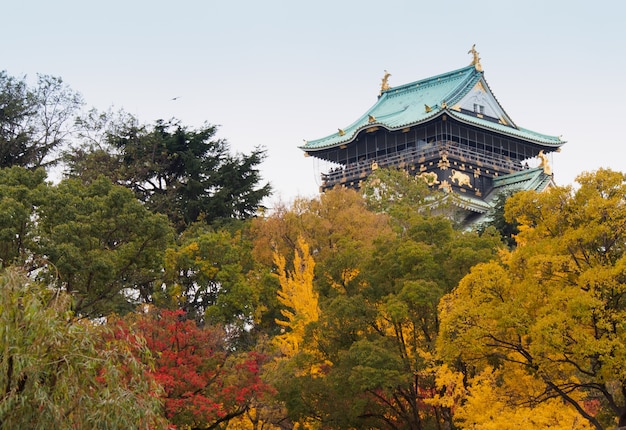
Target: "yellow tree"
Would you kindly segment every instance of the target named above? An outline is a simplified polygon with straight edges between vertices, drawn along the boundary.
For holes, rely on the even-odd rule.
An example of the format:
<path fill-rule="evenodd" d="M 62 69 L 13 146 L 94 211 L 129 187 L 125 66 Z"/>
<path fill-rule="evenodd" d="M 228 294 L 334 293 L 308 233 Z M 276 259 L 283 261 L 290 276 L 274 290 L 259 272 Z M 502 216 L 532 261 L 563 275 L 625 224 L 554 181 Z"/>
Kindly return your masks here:
<path fill-rule="evenodd" d="M 366 201 L 354 190 L 336 187 L 313 199 L 298 198 L 290 207 L 278 207 L 271 216 L 254 220 L 252 229 L 255 239 L 254 256 L 256 260 L 268 266 L 273 264 L 275 251 L 285 257 L 287 266 L 292 264 L 291 256 L 295 254 L 298 238 L 302 237 L 310 247 L 310 252 L 316 256 L 316 286 L 323 296 L 331 289 L 338 289 L 344 292 L 352 292 L 359 289 L 360 281 L 358 274 L 363 261 L 372 250 L 377 239 L 392 234 L 386 215 L 373 212 L 367 209 Z"/>
<path fill-rule="evenodd" d="M 275 382 L 284 378 L 289 378 L 292 371 L 297 368 L 299 375 L 303 372 L 309 375 L 319 372 L 319 366 L 315 365 L 316 357 L 311 361 L 312 365 L 306 370 L 292 363 L 292 359 L 305 350 L 308 355 L 316 356 L 312 348 L 302 348 L 307 325 L 319 319 L 318 295 L 313 285 L 315 263 L 310 253 L 308 243 L 300 236 L 296 241 L 296 247 L 293 259 L 293 270 L 287 270 L 286 257 L 274 251 L 274 260 L 280 288 L 277 292 L 277 298 L 282 307 L 280 311 L 283 318 L 275 321 L 281 328 L 281 333 L 272 339 L 279 351 L 280 356 L 273 362 L 267 364 L 264 368 L 265 379 L 271 382 Z M 288 421 L 287 412 L 282 402 L 267 399 L 256 403 L 242 416 L 228 425 L 229 430 L 279 429 L 279 423 Z M 311 428 L 306 423 L 303 428 Z"/>
<path fill-rule="evenodd" d="M 506 217 L 519 223 L 518 246 L 512 253 L 502 253 L 500 261 L 477 266 L 440 305 L 441 330 L 438 351 L 451 363 L 463 362 L 477 375 L 488 366 L 495 366 L 505 380 L 520 380 L 519 373 L 540 383 L 542 390 L 526 393 L 527 404 L 537 404 L 558 398 L 564 407 L 575 411 L 597 430 L 626 424 L 626 210 L 626 174 L 601 169 L 578 176 L 579 188 L 559 187 L 544 193 L 527 192 L 515 194 L 506 205 Z"/>
<path fill-rule="evenodd" d="M 281 310 L 284 320 L 275 320 L 282 328 L 282 334 L 276 337 L 276 341 L 284 355 L 291 357 L 299 351 L 305 334 L 305 328 L 308 323 L 317 321 L 319 317 L 318 294 L 314 291 L 313 284 L 315 262 L 309 252 L 309 247 L 302 237 L 298 238 L 293 262 L 294 270 L 289 272 L 286 268 L 286 259 L 277 252 L 274 257 L 281 289 L 277 292 L 279 302 L 285 307 Z"/>
<path fill-rule="evenodd" d="M 533 402 L 528 400 L 540 396 L 544 389 L 542 382 L 517 367 L 506 364 L 497 369 L 488 366 L 480 373 L 471 379 L 467 389 L 468 393 L 461 405 L 454 411 L 454 418 L 461 428 L 476 430 L 497 430 L 511 428 L 524 428 L 536 430 L 590 430 L 594 427 L 576 412 L 575 408 L 567 407 L 560 398 L 551 398 L 541 402 Z"/>

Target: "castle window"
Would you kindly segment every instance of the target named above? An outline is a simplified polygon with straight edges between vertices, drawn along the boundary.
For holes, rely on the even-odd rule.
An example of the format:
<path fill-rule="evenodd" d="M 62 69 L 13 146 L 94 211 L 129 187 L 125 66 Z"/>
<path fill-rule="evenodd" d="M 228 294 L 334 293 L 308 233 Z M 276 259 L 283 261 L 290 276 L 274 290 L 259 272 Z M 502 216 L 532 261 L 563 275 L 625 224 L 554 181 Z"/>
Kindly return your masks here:
<path fill-rule="evenodd" d="M 480 114 L 484 114 L 484 105 L 480 105 L 476 103 L 472 106 L 474 106 L 474 112 Z"/>

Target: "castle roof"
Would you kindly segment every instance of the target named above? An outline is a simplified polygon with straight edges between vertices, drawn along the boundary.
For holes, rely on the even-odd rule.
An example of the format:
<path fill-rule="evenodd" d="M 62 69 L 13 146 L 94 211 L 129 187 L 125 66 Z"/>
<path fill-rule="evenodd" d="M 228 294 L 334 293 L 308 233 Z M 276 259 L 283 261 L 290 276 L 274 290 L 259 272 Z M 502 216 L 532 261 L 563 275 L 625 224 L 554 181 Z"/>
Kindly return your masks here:
<path fill-rule="evenodd" d="M 394 87 L 382 89 L 376 103 L 352 124 L 328 136 L 307 142 L 299 148 L 307 152 L 313 152 L 347 144 L 355 140 L 360 133 L 377 126 L 392 131 L 399 130 L 424 123 L 445 115 L 464 123 L 539 145 L 548 152 L 558 149 L 564 142 L 558 137 L 541 134 L 524 128 L 518 127 L 506 113 L 493 94 L 484 78 L 484 74 L 480 65 L 472 63 L 472 65 L 425 79 Z M 484 110 L 475 113 L 476 103 L 480 104 Z"/>
<path fill-rule="evenodd" d="M 472 196 L 468 194 L 457 193 L 452 203 L 456 206 L 468 212 L 474 213 L 475 217 L 467 225 L 478 225 L 488 219 L 492 216 L 492 210 L 498 197 L 502 194 L 508 194 L 519 191 L 534 191 L 541 192 L 555 185 L 551 174 L 547 174 L 542 167 L 536 167 L 517 172 L 499 177 L 494 179 L 493 188 L 485 199 Z"/>

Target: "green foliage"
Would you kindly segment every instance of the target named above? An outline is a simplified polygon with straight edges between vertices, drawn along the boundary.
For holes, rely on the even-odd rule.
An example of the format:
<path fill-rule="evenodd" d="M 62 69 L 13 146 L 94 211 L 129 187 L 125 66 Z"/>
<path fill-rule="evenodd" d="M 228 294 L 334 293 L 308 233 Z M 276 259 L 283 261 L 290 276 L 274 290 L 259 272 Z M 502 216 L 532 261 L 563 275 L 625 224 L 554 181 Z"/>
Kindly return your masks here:
<path fill-rule="evenodd" d="M 35 221 L 36 208 L 42 204 L 45 195 L 49 190 L 49 186 L 45 182 L 46 175 L 43 169 L 29 170 L 19 167 L 0 169 L 0 262 L 3 267 L 11 265 L 23 265 L 33 254 L 34 241 L 37 237 Z"/>
<path fill-rule="evenodd" d="M 173 309 L 179 308 L 185 310 L 188 316 L 200 323 L 229 326 L 232 334 L 244 337 L 252 334 L 245 329 L 259 323 L 265 306 L 267 307 L 265 285 L 267 271 L 255 264 L 250 254 L 251 250 L 244 229 L 231 232 L 224 230 L 215 231 L 200 222 L 182 234 L 179 245 L 166 249 L 163 286 L 154 295 L 155 304 Z"/>
<path fill-rule="evenodd" d="M 515 247 L 515 236 L 519 233 L 518 224 L 515 220 L 508 221 L 505 217 L 505 207 L 506 201 L 515 193 L 507 192 L 509 193 L 503 192 L 496 197 L 495 202 L 490 214 L 490 220 L 479 226 L 478 231 L 482 233 L 490 227 L 495 228 L 500 234 L 504 243 L 510 248 Z"/>
<path fill-rule="evenodd" d="M 0 166 L 5 167 L 16 165 L 27 165 L 33 151 L 29 141 L 30 131 L 25 125 L 32 115 L 33 94 L 28 91 L 25 81 L 7 75 L 6 71 L 1 71 L 0 77 Z"/>
<path fill-rule="evenodd" d="M 138 198 L 152 211 L 166 214 L 180 232 L 200 219 L 212 224 L 234 219 L 245 219 L 255 215 L 263 199 L 271 193 L 269 184 L 259 186 L 261 178 L 258 166 L 265 157 L 265 151 L 258 147 L 249 154 L 231 154 L 228 143 L 224 140 L 215 138 L 217 127 L 208 124 L 195 131 L 187 128 L 173 120 L 168 122 L 160 120 L 152 127 L 138 125 L 132 117 L 120 115 L 113 126 L 106 117 L 99 116 L 92 112 L 89 118 L 83 119 L 84 127 L 97 135 L 95 143 L 90 137 L 77 154 L 67 154 L 70 175 L 87 179 L 94 176 L 88 170 L 98 165 L 112 167 L 112 171 L 98 168 L 98 172 L 133 190 Z M 98 127 L 106 128 L 103 133 Z"/>
<path fill-rule="evenodd" d="M 55 187 L 50 188 L 39 210 L 38 232 L 40 236 L 37 252 L 49 262 L 39 274 L 53 284 L 69 292 L 75 299 L 75 311 L 84 316 L 99 316 L 114 312 L 125 312 L 132 309 L 136 303 L 150 300 L 154 281 L 161 278 L 162 262 L 165 249 L 172 241 L 172 232 L 166 217 L 151 213 L 139 202 L 128 189 L 113 184 L 105 178 L 101 178 L 88 185 L 74 179 L 64 180 Z"/>
<path fill-rule="evenodd" d="M 108 327 L 83 320 L 75 320 L 70 309 L 70 297 L 60 292 L 51 290 L 33 282 L 16 271 L 8 270 L 0 273 L 0 386 L 4 387 L 0 402 L 0 429 L 99 428 L 163 428 L 165 423 L 160 417 L 161 404 L 156 396 L 161 390 L 152 378 L 146 377 L 144 366 L 134 358 L 132 347 L 124 342 L 104 341 Z"/>
<path fill-rule="evenodd" d="M 76 180 L 65 180 L 55 186 L 45 183 L 45 173 L 42 169 L 31 171 L 21 167 L 0 169 L 0 256 L 3 265 L 23 266 L 47 282 L 69 292 L 74 298 L 75 311 L 84 316 L 100 316 L 115 312 L 125 312 L 133 309 L 136 303 L 150 301 L 155 280 L 162 277 L 163 257 L 165 249 L 172 241 L 172 230 L 165 216 L 151 213 L 138 201 L 128 189 L 113 184 L 105 178 L 97 179 L 88 185 Z"/>
<path fill-rule="evenodd" d="M 443 211 L 446 206 L 444 202 L 445 194 L 431 189 L 425 180 L 418 176 L 413 176 L 404 170 L 388 169 L 378 169 L 370 175 L 361 190 L 369 209 L 378 213 L 387 213 L 402 226 L 402 221 L 416 214 L 426 215 L 431 213 L 435 210 Z"/>

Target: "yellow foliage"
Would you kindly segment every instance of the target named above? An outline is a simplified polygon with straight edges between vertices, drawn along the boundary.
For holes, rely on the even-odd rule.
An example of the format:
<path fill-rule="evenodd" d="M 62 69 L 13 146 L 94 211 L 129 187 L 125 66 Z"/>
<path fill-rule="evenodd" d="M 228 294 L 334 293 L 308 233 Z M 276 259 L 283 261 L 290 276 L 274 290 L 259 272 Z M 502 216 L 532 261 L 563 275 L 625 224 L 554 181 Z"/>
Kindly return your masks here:
<path fill-rule="evenodd" d="M 319 316 L 318 295 L 313 288 L 314 269 L 315 263 L 309 251 L 309 245 L 300 237 L 297 242 L 294 258 L 294 271 L 286 271 L 286 259 L 277 253 L 274 254 L 274 260 L 277 267 L 277 273 L 281 287 L 277 294 L 279 302 L 286 308 L 280 311 L 286 320 L 276 320 L 276 323 L 284 327 L 286 332 L 276 337 L 276 341 L 284 355 L 290 357 L 299 351 L 304 337 L 305 327 L 310 322 L 317 321 Z"/>
<path fill-rule="evenodd" d="M 454 418 L 457 424 L 461 429 L 482 430 L 496 430 L 516 428 L 539 430 L 585 430 L 594 428 L 573 407 L 559 399 L 552 399 L 536 404 L 532 404 L 526 401 L 539 394 L 543 388 L 541 383 L 524 372 L 517 367 L 511 366 L 505 366 L 500 371 L 489 367 L 471 380 L 465 402 L 454 411 Z"/>
<path fill-rule="evenodd" d="M 294 423 L 293 430 L 319 430 L 320 426 L 319 422 L 312 419 L 306 419 L 305 421 L 299 422 Z"/>
<path fill-rule="evenodd" d="M 335 281 L 330 275 L 326 275 L 330 285 L 336 290 L 342 293 L 346 293 L 346 286 L 352 281 L 360 274 L 360 270 L 357 268 L 346 268 L 341 271 L 340 278 L 340 282 Z"/>
<path fill-rule="evenodd" d="M 467 393 L 463 381 L 464 376 L 462 372 L 456 372 L 450 369 L 445 363 L 434 370 L 435 378 L 435 384 L 438 389 L 431 399 L 425 399 L 425 403 L 436 406 L 440 406 L 453 409 L 465 398 Z"/>
<path fill-rule="evenodd" d="M 279 430 L 282 428 L 273 424 L 263 417 L 263 408 L 259 409 L 251 407 L 247 412 L 229 421 L 227 426 L 227 430 Z"/>

